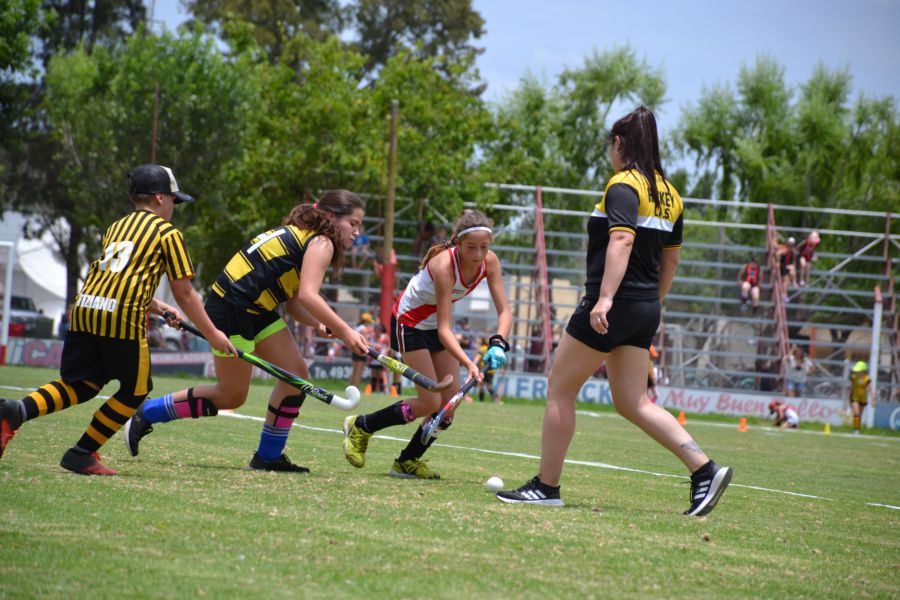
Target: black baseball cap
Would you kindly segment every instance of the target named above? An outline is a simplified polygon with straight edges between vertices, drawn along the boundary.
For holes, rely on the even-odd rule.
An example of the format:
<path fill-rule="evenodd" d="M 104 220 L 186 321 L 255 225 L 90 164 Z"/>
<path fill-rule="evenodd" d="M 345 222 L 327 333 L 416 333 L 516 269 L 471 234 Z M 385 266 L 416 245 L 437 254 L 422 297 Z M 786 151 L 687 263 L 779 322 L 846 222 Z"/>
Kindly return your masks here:
<path fill-rule="evenodd" d="M 145 164 L 135 168 L 128 174 L 129 190 L 130 195 L 151 195 L 157 193 L 162 193 L 174 195 L 176 204 L 186 202 L 193 202 L 193 197 L 179 190 L 174 174 L 170 168 L 153 164 Z"/>

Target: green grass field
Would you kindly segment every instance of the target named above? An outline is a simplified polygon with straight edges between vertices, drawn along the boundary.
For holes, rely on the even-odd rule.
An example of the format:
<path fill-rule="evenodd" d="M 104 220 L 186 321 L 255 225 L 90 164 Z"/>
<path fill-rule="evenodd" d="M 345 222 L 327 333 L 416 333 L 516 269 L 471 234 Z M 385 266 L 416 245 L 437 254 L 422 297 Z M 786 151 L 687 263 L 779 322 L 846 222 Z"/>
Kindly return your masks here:
<path fill-rule="evenodd" d="M 344 461 L 341 451 L 343 413 L 310 398 L 288 443 L 287 455 L 312 469 L 310 476 L 251 472 L 244 469 L 256 447 L 268 394 L 266 384 L 255 384 L 241 415 L 159 425 L 142 443 L 140 456 L 132 460 L 117 434 L 104 449 L 104 462 L 121 471 L 118 478 L 72 476 L 57 465 L 62 453 L 79 438 L 100 400 L 25 424 L 10 444 L 0 466 L 0 597 L 78 598 L 83 597 L 475 597 L 899 597 L 900 586 L 900 437 L 829 435 L 777 431 L 763 423 L 740 434 L 735 422 L 689 419 L 687 426 L 702 447 L 719 462 L 735 467 L 735 479 L 712 515 L 697 519 L 680 515 L 688 505 L 687 475 L 676 459 L 608 408 L 585 405 L 569 455 L 562 490 L 565 508 L 503 505 L 484 489 L 484 480 L 497 474 L 512 488 L 536 474 L 543 409 L 539 403 L 463 404 L 454 425 L 426 456 L 443 477 L 440 481 L 397 480 L 385 474 L 414 427 L 388 429 L 370 443 L 366 468 L 357 471 Z M 0 367 L 0 395 L 15 398 L 57 376 L 53 370 Z M 156 393 L 175 391 L 190 380 L 155 378 Z M 366 411 L 385 405 L 390 399 L 373 396 L 360 405 Z"/>

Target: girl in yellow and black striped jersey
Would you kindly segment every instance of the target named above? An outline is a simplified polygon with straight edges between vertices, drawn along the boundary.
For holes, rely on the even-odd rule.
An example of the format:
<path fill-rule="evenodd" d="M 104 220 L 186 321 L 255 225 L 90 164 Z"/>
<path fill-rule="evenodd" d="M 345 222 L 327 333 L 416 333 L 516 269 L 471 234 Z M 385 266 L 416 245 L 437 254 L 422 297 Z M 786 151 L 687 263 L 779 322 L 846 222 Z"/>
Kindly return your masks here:
<path fill-rule="evenodd" d="M 132 415 L 151 389 L 150 358 L 146 334 L 147 313 L 158 315 L 170 312 L 180 319 L 178 310 L 152 297 L 164 271 L 168 277 L 172 292 L 178 304 L 218 351 L 233 353 L 234 348 L 223 333 L 213 326 L 190 282 L 194 271 L 180 231 L 169 223 L 176 204 L 194 200 L 179 190 L 171 169 L 157 165 L 141 165 L 129 173 L 129 191 L 136 210 L 112 224 L 102 238 L 102 256 L 92 262 L 86 280 L 74 303 L 70 326 L 65 339 L 59 379 L 37 389 L 19 402 L 0 400 L 0 456 L 22 422 L 68 408 L 91 399 L 111 380 L 118 379 L 121 387 L 95 412 L 91 423 L 79 441 L 63 455 L 61 466 L 73 472 L 89 475 L 116 475 L 115 471 L 103 465 L 97 452 Z"/>
<path fill-rule="evenodd" d="M 281 226 L 257 235 L 235 253 L 213 285 L 204 309 L 213 323 L 224 331 L 235 346 L 244 352 L 253 352 L 264 359 L 305 378 L 309 378 L 308 367 L 282 317 L 275 309 L 280 305 L 295 319 L 316 329 L 321 337 L 337 336 L 355 354 L 365 355 L 368 349 L 368 339 L 337 315 L 318 293 L 329 266 L 339 274 L 345 253 L 359 234 L 364 214 L 364 202 L 354 193 L 343 189 L 325 192 L 317 203 L 305 203 L 295 206 L 285 218 Z M 146 401 L 126 426 L 125 441 L 130 453 L 136 457 L 141 439 L 152 431 L 152 425 L 173 420 L 216 416 L 219 410 L 239 408 L 246 400 L 251 380 L 252 365 L 235 357 L 213 352 L 217 382 L 192 387 Z M 258 448 L 251 458 L 249 468 L 258 470 L 305 473 L 310 469 L 291 462 L 284 452 L 289 433 L 305 399 L 305 394 L 288 383 L 277 381 L 270 395 L 267 419 L 263 426 Z"/>
<path fill-rule="evenodd" d="M 647 394 L 648 352 L 660 321 L 661 303 L 673 281 L 682 242 L 683 206 L 677 190 L 663 177 L 655 118 L 649 109 L 642 107 L 614 123 L 609 137 L 611 162 L 615 172 L 608 182 L 605 193 L 588 220 L 588 238 L 586 294 L 572 316 L 561 339 L 548 380 L 547 402 L 543 424 L 540 472 L 518 489 L 496 494 L 504 502 L 563 505 L 558 488 L 564 461 L 575 427 L 575 399 L 586 381 L 605 360 L 614 407 L 623 415 L 675 455 L 691 472 L 691 505 L 685 514 L 701 516 L 712 510 L 731 478 L 731 468 L 714 464 L 669 412 L 649 400 Z"/>
<path fill-rule="evenodd" d="M 853 420 L 854 434 L 859 434 L 860 432 L 862 414 L 867 406 L 869 397 L 872 397 L 873 407 L 875 402 L 872 390 L 871 379 L 867 373 L 868 366 L 866 362 L 862 361 L 858 361 L 854 366 L 850 378 L 851 382 L 850 399 L 851 407 L 853 414 Z"/>

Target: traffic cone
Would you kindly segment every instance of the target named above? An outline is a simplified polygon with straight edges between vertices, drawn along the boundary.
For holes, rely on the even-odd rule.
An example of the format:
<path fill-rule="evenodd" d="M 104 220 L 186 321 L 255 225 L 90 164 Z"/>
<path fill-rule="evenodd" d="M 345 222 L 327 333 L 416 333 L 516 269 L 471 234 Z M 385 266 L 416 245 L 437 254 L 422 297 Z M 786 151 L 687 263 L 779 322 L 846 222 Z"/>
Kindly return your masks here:
<path fill-rule="evenodd" d="M 831 433 L 830 423 L 828 422 L 826 422 L 824 426 L 824 429 L 823 434 L 826 435 L 830 435 Z"/>
<path fill-rule="evenodd" d="M 683 410 L 679 412 L 677 419 L 678 423 L 683 426 L 686 424 L 686 418 L 685 413 Z"/>
<path fill-rule="evenodd" d="M 747 430 L 747 421 L 745 417 L 742 417 L 739 422 L 738 429 L 739 432 L 746 432 Z"/>
<path fill-rule="evenodd" d="M 398 397 L 398 393 L 397 388 L 395 385 L 391 385 L 390 388 L 390 397 Z"/>
<path fill-rule="evenodd" d="M 365 395 L 370 395 L 372 392 L 372 387 L 371 383 L 367 384 L 366 384 L 364 392 Z"/>

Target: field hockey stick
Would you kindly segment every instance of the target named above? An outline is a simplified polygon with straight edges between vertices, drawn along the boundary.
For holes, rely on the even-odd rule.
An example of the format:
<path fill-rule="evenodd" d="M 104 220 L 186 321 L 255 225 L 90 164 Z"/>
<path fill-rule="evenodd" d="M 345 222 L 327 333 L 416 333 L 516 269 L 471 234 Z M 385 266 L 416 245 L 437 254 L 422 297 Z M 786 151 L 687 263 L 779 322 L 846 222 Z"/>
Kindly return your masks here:
<path fill-rule="evenodd" d="M 478 383 L 478 379 L 473 376 L 462 387 L 444 406 L 439 413 L 423 426 L 423 431 L 420 439 L 423 444 L 427 444 L 434 435 L 434 432 L 437 428 L 447 412 L 454 409 L 471 389 Z M 480 371 L 483 376 L 491 367 L 486 363 Z"/>
<path fill-rule="evenodd" d="M 430 391 L 440 391 L 449 387 L 453 381 L 453 375 L 448 375 L 440 382 L 436 382 L 402 362 L 384 354 L 379 353 L 370 348 L 368 351 L 368 356 L 377 361 L 393 372 L 399 374 L 418 385 Z"/>
<path fill-rule="evenodd" d="M 356 407 L 360 399 L 360 391 L 354 386 L 349 386 L 344 390 L 348 398 L 343 398 L 309 382 L 290 372 L 252 354 L 236 349 L 238 357 L 279 379 L 301 390 L 323 402 L 341 409 L 349 411 Z M 200 338 L 205 339 L 202 333 L 190 323 L 180 319 L 178 323 L 180 328 Z M 167 311 L 164 315 L 167 319 L 175 320 L 175 316 Z"/>

